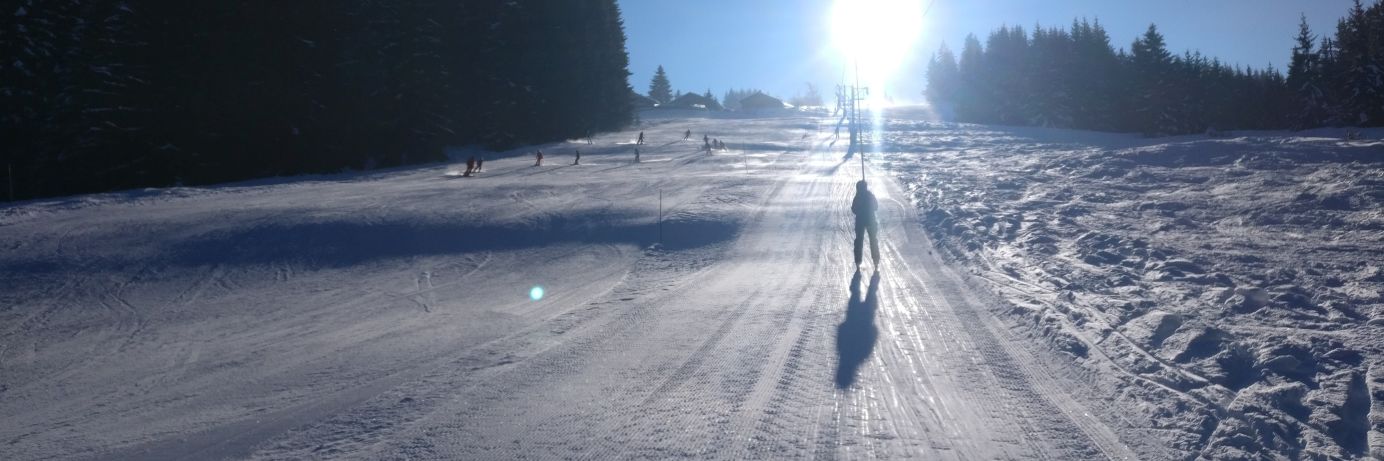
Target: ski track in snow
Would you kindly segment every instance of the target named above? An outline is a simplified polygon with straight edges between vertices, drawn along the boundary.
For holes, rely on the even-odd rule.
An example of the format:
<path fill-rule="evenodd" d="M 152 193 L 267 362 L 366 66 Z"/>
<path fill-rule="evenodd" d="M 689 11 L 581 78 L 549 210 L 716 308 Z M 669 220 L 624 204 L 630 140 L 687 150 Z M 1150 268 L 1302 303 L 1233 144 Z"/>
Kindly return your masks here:
<path fill-rule="evenodd" d="M 0 209 L 0 379 L 0 451 L 6 459 L 88 458 L 95 459 L 632 459 L 665 458 L 1180 459 L 1190 453 L 1144 441 L 1150 430 L 1124 416 L 1141 408 L 1103 377 L 1122 370 L 1090 368 L 1004 315 L 1026 298 L 990 286 L 999 276 L 938 251 L 914 206 L 916 185 L 894 180 L 892 166 L 871 158 L 866 173 L 881 200 L 882 261 L 852 268 L 850 202 L 861 163 L 831 137 L 831 121 L 802 115 L 751 119 L 646 116 L 641 128 L 578 142 L 543 145 L 546 165 L 537 168 L 525 149 L 489 157 L 476 177 L 457 178 L 453 166 L 86 196 L 24 203 Z M 729 148 L 709 155 L 680 134 L 687 128 L 725 141 Z M 1011 289 L 1046 298 L 1050 289 L 1018 277 Z M 650 141 L 634 164 L 632 140 L 641 129 Z M 583 165 L 570 165 L 570 150 L 581 149 Z M 547 292 L 540 301 L 528 298 L 534 285 Z M 661 189 L 665 223 L 656 223 Z"/>

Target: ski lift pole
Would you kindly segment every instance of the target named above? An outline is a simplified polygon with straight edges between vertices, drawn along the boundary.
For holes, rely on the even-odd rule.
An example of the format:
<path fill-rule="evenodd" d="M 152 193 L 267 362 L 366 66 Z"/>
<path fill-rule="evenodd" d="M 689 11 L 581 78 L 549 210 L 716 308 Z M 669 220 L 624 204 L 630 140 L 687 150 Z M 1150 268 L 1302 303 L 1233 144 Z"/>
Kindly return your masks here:
<path fill-rule="evenodd" d="M 866 178 L 865 173 L 865 160 L 866 152 L 864 148 L 864 143 L 862 139 L 858 154 L 859 154 L 861 179 L 863 182 Z M 863 132 L 862 135 L 863 138 Z"/>
<path fill-rule="evenodd" d="M 861 96 L 861 60 L 855 57 L 855 86 L 851 87 L 851 125 L 853 125 L 853 130 L 851 130 L 851 143 L 857 155 L 861 156 L 861 180 L 865 181 L 865 144 L 862 138 L 866 134 L 861 132 L 861 101 L 865 101 Z"/>

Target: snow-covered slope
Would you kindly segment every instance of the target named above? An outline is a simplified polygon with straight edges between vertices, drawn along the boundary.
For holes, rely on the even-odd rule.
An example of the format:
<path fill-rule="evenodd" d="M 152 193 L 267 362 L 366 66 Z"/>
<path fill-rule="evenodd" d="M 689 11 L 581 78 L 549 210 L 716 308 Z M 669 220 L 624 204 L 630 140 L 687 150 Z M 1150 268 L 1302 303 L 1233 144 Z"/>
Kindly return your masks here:
<path fill-rule="evenodd" d="M 890 168 L 905 181 L 925 216 L 925 227 L 954 255 L 975 268 L 975 275 L 1008 300 L 1011 323 L 1069 352 L 1102 392 L 1131 410 L 1122 421 L 1147 436 L 1130 439 L 1144 451 L 1222 459 L 1241 459 L 1259 456 L 1357 458 L 1384 456 L 1384 373 L 1384 274 L 1384 144 L 1373 131 L 1362 141 L 1342 141 L 1342 132 L 1260 133 L 1217 139 L 1198 137 L 1155 139 L 1055 130 L 988 127 L 895 120 L 888 130 Z"/>
<path fill-rule="evenodd" d="M 1378 317 L 1378 192 L 1377 145 L 1280 137 L 1158 140 L 1046 130 L 1015 130 L 897 121 L 888 126 L 888 152 L 865 171 L 881 201 L 883 259 L 855 271 L 849 202 L 861 170 L 825 121 L 814 117 L 712 118 L 649 112 L 641 127 L 581 142 L 546 144 L 544 166 L 533 166 L 532 149 L 487 154 L 484 173 L 460 178 L 458 165 L 35 201 L 0 209 L 0 458 L 184 459 L 851 458 L 997 459 L 1179 459 L 1254 454 L 1367 456 L 1380 416 L 1360 387 L 1377 393 Z M 1242 209 L 1276 205 L 1268 180 L 1313 186 L 1290 203 L 1345 204 L 1305 224 L 1291 217 L 1275 224 Z M 1262 147 L 1267 153 L 1246 160 L 1173 162 L 1210 148 L 1239 159 Z M 727 142 L 727 151 L 699 152 L 702 134 Z M 1288 304 L 1302 290 L 1316 310 Z M 1324 162 L 1273 154 L 1275 145 Z M 1260 182 L 1251 192 L 1233 188 L 1244 176 Z M 1298 256 L 1271 250 L 1285 241 Z M 642 129 L 648 144 L 632 145 Z"/>
<path fill-rule="evenodd" d="M 799 120 L 765 124 L 742 122 L 725 127 L 727 136 L 753 132 L 754 151 L 713 158 L 693 153 L 701 143 L 674 141 L 670 131 L 703 127 L 687 122 L 659 133 L 660 145 L 644 146 L 643 163 L 632 164 L 631 132 L 597 139 L 597 144 L 547 145 L 548 163 L 537 168 L 526 154 L 494 155 L 476 178 L 456 178 L 452 168 L 405 169 L 397 172 L 255 183 L 200 189 L 154 190 L 35 202 L 5 208 L 0 222 L 0 342 L 0 433 L 7 459 L 62 457 L 128 447 L 196 458 L 208 453 L 244 456 L 261 440 L 338 413 L 432 370 L 471 360 L 466 353 L 498 339 L 563 322 L 590 302 L 627 283 L 634 269 L 650 260 L 648 247 L 659 240 L 659 189 L 664 189 L 666 251 L 678 251 L 677 263 L 693 267 L 717 244 L 727 241 L 772 180 L 766 169 L 777 154 L 803 144 L 801 127 L 815 128 L 815 121 Z M 572 149 L 584 149 L 583 165 L 570 166 Z M 540 301 L 529 299 L 536 285 L 547 291 Z"/>

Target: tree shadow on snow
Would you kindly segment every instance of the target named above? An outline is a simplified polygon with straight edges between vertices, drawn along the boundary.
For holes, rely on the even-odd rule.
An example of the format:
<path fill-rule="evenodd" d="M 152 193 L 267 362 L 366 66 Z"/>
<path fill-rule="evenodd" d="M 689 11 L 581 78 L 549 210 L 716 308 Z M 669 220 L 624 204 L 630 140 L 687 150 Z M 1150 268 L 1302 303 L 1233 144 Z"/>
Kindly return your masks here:
<path fill-rule="evenodd" d="M 480 225 L 455 222 L 405 221 L 381 222 L 339 221 L 273 224 L 182 242 L 172 252 L 178 262 L 186 264 L 227 263 L 256 264 L 283 262 L 288 259 L 318 267 L 343 267 L 372 261 L 421 256 L 524 249 L 564 244 L 625 244 L 647 246 L 658 241 L 658 224 L 646 216 L 612 213 L 581 216 L 551 216 L 536 222 L 506 225 Z M 673 251 L 701 247 L 730 239 L 737 231 L 735 223 L 706 220 L 667 220 L 664 224 L 662 249 Z"/>
<path fill-rule="evenodd" d="M 0 258 L 0 273 L 25 277 L 65 271 L 120 270 L 146 265 L 185 267 L 221 264 L 232 265 L 263 265 L 294 264 L 312 268 L 334 268 L 394 259 L 488 251 L 520 250 L 558 245 L 625 244 L 643 247 L 659 242 L 659 226 L 651 217 L 635 213 L 603 213 L 552 215 L 523 222 L 498 224 L 472 223 L 413 217 L 372 221 L 348 218 L 278 222 L 240 227 L 196 235 L 143 242 L 148 246 L 98 258 L 89 258 L 45 255 L 40 258 Z M 739 230 L 739 222 L 701 217 L 665 219 L 661 249 L 668 251 L 694 249 L 731 240 Z M 102 245 L 98 236 L 81 244 L 89 246 Z"/>
<path fill-rule="evenodd" d="M 877 271 L 870 279 L 865 297 L 861 299 L 860 289 L 862 274 L 857 270 L 850 283 L 850 292 L 844 321 L 837 327 L 837 341 L 838 365 L 835 376 L 835 382 L 838 389 L 846 389 L 855 382 L 859 369 L 870 356 L 878 337 L 878 330 L 874 323 L 876 313 L 878 306 L 878 291 L 881 277 Z"/>

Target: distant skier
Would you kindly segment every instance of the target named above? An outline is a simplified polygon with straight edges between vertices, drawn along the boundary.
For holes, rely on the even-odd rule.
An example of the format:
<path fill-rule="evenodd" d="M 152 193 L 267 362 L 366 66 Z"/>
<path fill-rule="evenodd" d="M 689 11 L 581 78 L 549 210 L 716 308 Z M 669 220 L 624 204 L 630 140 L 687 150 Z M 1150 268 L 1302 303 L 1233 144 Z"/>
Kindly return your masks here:
<path fill-rule="evenodd" d="M 640 161 L 640 152 L 638 148 L 634 148 L 635 158 L 635 163 L 639 163 Z"/>
<path fill-rule="evenodd" d="M 709 155 L 712 151 L 712 147 L 709 138 L 704 137 L 704 145 L 703 149 L 708 152 Z"/>
<path fill-rule="evenodd" d="M 475 170 L 476 160 L 476 156 L 471 156 L 467 162 L 467 167 L 463 176 L 471 176 Z"/>
<path fill-rule="evenodd" d="M 573 165 L 579 165 L 581 155 L 579 150 L 575 150 L 575 156 Z"/>
<path fill-rule="evenodd" d="M 483 156 L 478 158 L 477 157 L 475 172 L 479 172 L 482 170 L 483 166 Z"/>
<path fill-rule="evenodd" d="M 868 188 L 866 181 L 862 180 L 856 183 L 857 192 L 852 204 L 852 211 L 855 216 L 856 237 L 854 243 L 854 256 L 857 270 L 862 261 L 863 243 L 867 231 L 871 242 L 871 252 L 876 272 L 879 271 L 880 252 L 878 238 L 878 221 L 876 217 L 876 212 L 878 208 L 878 202 L 875 196 Z"/>
<path fill-rule="evenodd" d="M 644 132 L 641 131 L 638 136 L 636 145 L 643 145 L 645 140 Z"/>
<path fill-rule="evenodd" d="M 534 166 L 541 166 L 544 156 L 540 149 L 536 153 L 536 162 Z"/>
<path fill-rule="evenodd" d="M 686 130 L 684 136 L 684 140 L 688 140 L 690 137 L 691 133 L 690 129 L 688 130 Z"/>

